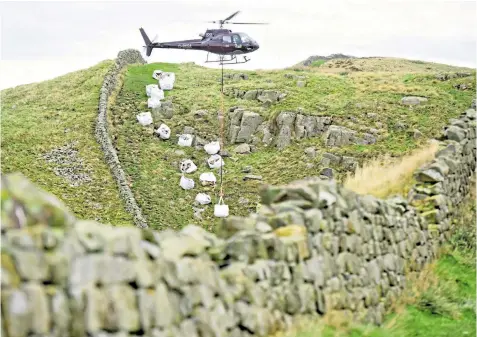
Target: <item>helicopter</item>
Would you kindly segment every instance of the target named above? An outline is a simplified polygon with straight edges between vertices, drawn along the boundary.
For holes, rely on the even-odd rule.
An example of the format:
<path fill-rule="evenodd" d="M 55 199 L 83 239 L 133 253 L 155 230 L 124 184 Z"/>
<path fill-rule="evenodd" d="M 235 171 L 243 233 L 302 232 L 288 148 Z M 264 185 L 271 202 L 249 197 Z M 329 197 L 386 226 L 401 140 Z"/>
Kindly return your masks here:
<path fill-rule="evenodd" d="M 178 49 L 193 50 L 199 50 L 208 51 L 205 63 L 210 63 L 217 62 L 221 64 L 238 64 L 250 61 L 245 54 L 253 52 L 259 49 L 259 45 L 255 40 L 245 33 L 239 32 L 232 32 L 232 30 L 222 28 L 224 24 L 268 24 L 266 23 L 258 23 L 230 22 L 229 20 L 236 16 L 241 11 L 237 11 L 223 20 L 209 21 L 209 23 L 219 23 L 219 29 L 207 29 L 204 34 L 198 34 L 202 39 L 197 39 L 166 42 L 155 42 L 156 37 L 151 41 L 142 27 L 139 29 L 145 43 L 146 55 L 150 56 L 154 48 Z M 218 60 L 209 60 L 209 54 L 219 55 Z M 239 60 L 236 56 L 242 56 L 243 60 Z"/>

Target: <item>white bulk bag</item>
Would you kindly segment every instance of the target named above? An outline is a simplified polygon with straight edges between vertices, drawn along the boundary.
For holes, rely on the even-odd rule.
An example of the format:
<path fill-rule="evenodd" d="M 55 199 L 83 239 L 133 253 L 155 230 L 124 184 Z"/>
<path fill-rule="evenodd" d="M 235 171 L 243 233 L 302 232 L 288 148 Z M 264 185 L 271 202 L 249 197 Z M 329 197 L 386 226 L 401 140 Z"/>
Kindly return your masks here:
<path fill-rule="evenodd" d="M 194 179 L 187 178 L 183 176 L 182 176 L 180 180 L 180 185 L 184 190 L 188 190 L 193 189 L 195 184 L 193 180 Z"/>
<path fill-rule="evenodd" d="M 181 172 L 186 173 L 192 173 L 196 171 L 197 170 L 197 166 L 194 164 L 192 160 L 188 159 L 189 160 L 185 160 L 180 163 L 180 168 Z"/>
<path fill-rule="evenodd" d="M 151 89 L 150 93 L 150 97 L 160 99 L 158 100 L 164 99 L 164 94 L 163 90 L 159 89 L 159 88 L 156 84 L 156 88 Z"/>
<path fill-rule="evenodd" d="M 206 172 L 206 173 L 202 173 L 199 178 L 200 181 L 202 185 L 213 185 L 215 184 L 217 180 L 213 172 Z"/>
<path fill-rule="evenodd" d="M 161 124 L 159 128 L 156 131 L 156 135 L 157 133 L 160 137 L 162 139 L 166 140 L 170 138 L 170 134 L 171 132 L 170 128 L 166 125 L 165 124 Z"/>
<path fill-rule="evenodd" d="M 175 81 L 175 73 L 171 72 L 163 72 L 160 76 L 160 78 L 166 78 L 170 80 L 174 85 Z"/>
<path fill-rule="evenodd" d="M 138 121 L 142 126 L 146 126 L 153 123 L 153 120 L 150 112 L 142 112 L 136 116 Z"/>
<path fill-rule="evenodd" d="M 211 202 L 211 197 L 208 195 L 204 193 L 198 193 L 195 199 L 196 202 L 202 205 L 210 204 Z"/>
<path fill-rule="evenodd" d="M 159 81 L 159 85 L 162 90 L 172 90 L 173 88 L 174 80 L 173 82 L 171 78 L 165 77 L 167 78 L 160 78 Z"/>
<path fill-rule="evenodd" d="M 209 144 L 204 145 L 204 150 L 210 155 L 217 154 L 220 150 L 220 146 L 219 142 L 215 141 L 216 142 L 207 143 Z"/>
<path fill-rule="evenodd" d="M 158 86 L 158 84 L 148 84 L 150 85 L 146 85 L 146 93 L 148 97 L 151 97 L 151 91 L 156 90 L 160 90 Z"/>
<path fill-rule="evenodd" d="M 193 136 L 189 134 L 183 134 L 179 136 L 178 145 L 181 146 L 192 146 L 193 138 Z"/>
<path fill-rule="evenodd" d="M 219 168 L 224 165 L 224 162 L 221 156 L 217 154 L 213 154 L 215 155 L 210 156 L 208 160 L 207 161 L 210 168 Z"/>
<path fill-rule="evenodd" d="M 148 108 L 157 108 L 161 106 L 161 104 L 160 100 L 155 97 L 153 98 L 149 98 L 148 101 Z"/>
<path fill-rule="evenodd" d="M 214 216 L 219 217 L 227 217 L 229 214 L 229 209 L 228 205 L 225 204 L 222 197 L 220 197 L 218 204 L 214 205 Z"/>
<path fill-rule="evenodd" d="M 163 72 L 162 70 L 154 70 L 153 73 L 152 77 L 157 80 L 159 80 L 160 77 Z"/>

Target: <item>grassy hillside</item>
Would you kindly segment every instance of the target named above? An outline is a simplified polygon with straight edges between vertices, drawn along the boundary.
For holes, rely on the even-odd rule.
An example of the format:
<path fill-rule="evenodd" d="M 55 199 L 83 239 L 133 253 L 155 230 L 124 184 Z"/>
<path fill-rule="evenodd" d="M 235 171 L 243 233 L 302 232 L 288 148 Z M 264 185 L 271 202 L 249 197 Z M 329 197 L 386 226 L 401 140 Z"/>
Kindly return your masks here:
<path fill-rule="evenodd" d="M 122 202 L 119 198 L 116 185 L 104 161 L 102 152 L 94 137 L 94 128 L 98 105 L 99 91 L 104 77 L 113 62 L 105 61 L 91 68 L 69 74 L 44 82 L 20 86 L 1 91 L 1 173 L 19 171 L 43 188 L 61 198 L 79 218 L 96 219 L 106 223 L 120 224 L 131 223 L 132 219 L 124 210 Z"/>
<path fill-rule="evenodd" d="M 232 157 L 226 159 L 225 174 L 226 199 L 233 215 L 245 215 L 255 210 L 258 200 L 257 193 L 262 184 L 282 184 L 308 176 L 318 175 L 323 168 L 320 161 L 324 152 L 356 157 L 361 162 L 380 155 L 400 156 L 408 153 L 439 133 L 449 119 L 458 115 L 470 105 L 475 87 L 475 72 L 455 67 L 403 60 L 401 65 L 394 59 L 383 63 L 391 63 L 395 66 L 387 72 L 353 71 L 330 73 L 326 70 L 326 63 L 319 67 L 304 67 L 287 70 L 240 72 L 226 69 L 226 74 L 245 73 L 250 77 L 246 80 L 226 78 L 225 83 L 226 94 L 234 90 L 271 89 L 288 94 L 285 99 L 266 107 L 256 100 L 247 100 L 226 95 L 224 101 L 225 111 L 236 105 L 261 114 L 265 119 L 272 120 L 281 112 L 301 110 L 306 115 L 333 116 L 333 123 L 361 132 L 376 131 L 378 140 L 374 145 L 350 145 L 338 148 L 325 148 L 323 138 L 302 140 L 281 151 L 260 145 L 249 155 L 234 154 L 235 145 L 228 145 L 227 149 Z M 217 113 L 221 106 L 220 87 L 220 70 L 209 69 L 192 64 L 169 64 L 130 65 L 123 75 L 123 85 L 110 112 L 111 128 L 123 167 L 131 180 L 132 188 L 151 225 L 158 228 L 183 226 L 189 223 L 196 223 L 211 228 L 219 223 L 213 216 L 213 205 L 199 207 L 205 210 L 196 218 L 193 203 L 198 192 L 212 193 L 214 203 L 218 190 L 198 185 L 199 174 L 209 170 L 205 163 L 207 153 L 190 148 L 178 148 L 176 134 L 181 134 L 185 126 L 193 127 L 202 139 L 214 140 L 219 133 Z M 154 124 L 155 129 L 163 122 L 172 128 L 171 140 L 163 141 L 153 134 L 154 127 L 141 127 L 136 120 L 136 113 L 148 111 L 145 85 L 156 82 L 151 76 L 154 69 L 176 72 L 176 82 L 173 90 L 166 93 L 166 100 L 173 101 L 175 113 L 172 119 L 155 119 Z M 192 175 L 197 185 L 193 190 L 185 191 L 179 187 L 180 174 L 177 163 L 189 157 L 199 166 L 198 172 Z M 429 101 L 422 105 L 410 107 L 401 104 L 402 96 L 426 96 Z M 444 70 L 452 72 L 469 72 L 468 76 L 441 81 L 435 77 Z M 263 181 L 242 181 L 247 167 L 251 167 L 251 174 L 262 175 Z M 317 156 L 313 159 L 304 154 L 304 149 L 312 146 L 316 148 Z M 341 180 L 345 173 L 342 167 L 332 165 L 338 175 Z M 464 84 L 473 89 L 461 90 L 454 88 L 458 84 Z M 417 139 L 413 137 L 414 129 L 418 129 L 424 136 Z M 375 69 L 377 60 L 371 58 L 369 68 Z M 305 80 L 306 87 L 297 86 L 297 80 Z M 201 118 L 195 112 L 199 110 L 208 110 Z M 406 72 L 409 62 L 414 66 Z M 302 77 L 296 79 L 286 74 Z"/>
<path fill-rule="evenodd" d="M 228 95 L 234 90 L 271 89 L 286 94 L 285 99 L 267 107 L 258 101 L 225 96 L 223 104 L 226 111 L 233 106 L 240 106 L 259 113 L 272 122 L 281 111 L 300 111 L 304 114 L 333 117 L 333 123 L 361 132 L 375 132 L 378 140 L 374 145 L 350 145 L 338 148 L 326 148 L 321 137 L 297 141 L 282 151 L 258 145 L 251 154 L 239 155 L 234 153 L 235 144 L 226 146 L 232 157 L 226 159 L 225 178 L 225 197 L 233 215 L 244 215 L 256 210 L 259 189 L 264 184 L 281 184 L 308 176 L 318 175 L 324 166 L 320 162 L 324 152 L 355 157 L 361 162 L 386 154 L 392 157 L 404 155 L 422 145 L 429 138 L 438 134 L 449 118 L 456 116 L 470 104 L 475 88 L 475 71 L 443 65 L 396 59 L 371 58 L 350 60 L 359 63 L 357 70 L 342 60 L 331 60 L 316 66 L 270 71 L 237 71 L 226 69 L 226 74 L 246 73 L 249 80 L 226 78 L 225 90 Z M 217 113 L 221 106 L 220 71 L 190 64 L 149 64 L 141 66 L 129 66 L 123 73 L 123 86 L 114 99 L 108 116 L 115 145 L 138 202 L 153 228 L 179 227 L 191 222 L 211 228 L 219 223 L 213 216 L 213 205 L 202 207 L 203 212 L 192 207 L 197 192 L 208 192 L 216 202 L 217 188 L 198 186 L 199 173 L 207 171 L 205 152 L 189 148 L 178 148 L 176 134 L 182 133 L 184 126 L 192 126 L 203 139 L 214 140 L 219 134 Z M 99 92 L 103 77 L 112 63 L 107 60 L 92 68 L 66 75 L 50 81 L 3 90 L 1 119 L 2 127 L 2 172 L 20 171 L 44 188 L 61 197 L 79 217 L 96 219 L 117 224 L 129 223 L 131 219 L 125 212 L 116 187 L 93 135 Z M 142 127 L 137 123 L 136 113 L 147 110 L 144 85 L 155 82 L 151 75 L 154 69 L 176 72 L 175 88 L 165 95 L 174 103 L 174 118 L 166 120 L 155 120 L 154 127 L 165 121 L 172 129 L 173 136 L 170 141 L 162 141 L 153 134 L 153 127 Z M 179 161 L 190 157 L 200 168 L 193 176 L 197 183 L 193 191 L 183 191 L 179 186 Z M 412 107 L 401 105 L 401 98 L 407 95 L 427 96 L 428 103 Z M 330 164 L 341 181 L 347 171 L 342 166 Z M 262 180 L 243 181 L 244 172 L 261 176 Z M 461 76 L 442 81 L 435 76 L 444 73 Z M 316 149 L 316 157 L 306 155 L 304 151 L 308 146 Z M 414 129 L 419 129 L 423 136 L 417 139 L 413 137 Z M 306 87 L 297 87 L 297 81 L 306 81 Z M 208 110 L 201 117 L 195 113 L 199 110 Z M 460 84 L 466 84 L 466 91 L 455 87 Z"/>
<path fill-rule="evenodd" d="M 358 71 L 371 72 L 417 73 L 426 73 L 430 74 L 454 72 L 469 72 L 473 69 L 466 68 L 462 68 L 449 65 L 423 61 L 388 57 L 379 57 L 347 58 L 343 59 L 346 55 L 337 54 L 326 57 L 316 57 L 307 68 L 302 62 L 291 68 L 296 69 L 307 69 L 322 72 L 335 72 L 333 73 L 348 71 L 354 72 Z"/>

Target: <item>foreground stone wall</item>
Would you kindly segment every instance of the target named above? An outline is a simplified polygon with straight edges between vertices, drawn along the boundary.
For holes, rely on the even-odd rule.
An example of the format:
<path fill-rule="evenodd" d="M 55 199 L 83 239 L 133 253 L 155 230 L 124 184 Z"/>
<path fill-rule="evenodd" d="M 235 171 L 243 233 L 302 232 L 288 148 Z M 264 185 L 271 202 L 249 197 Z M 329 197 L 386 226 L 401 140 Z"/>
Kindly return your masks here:
<path fill-rule="evenodd" d="M 98 115 L 95 132 L 95 136 L 101 147 L 105 156 L 105 159 L 118 186 L 120 194 L 125 204 L 125 208 L 133 217 L 135 225 L 141 228 L 146 228 L 147 224 L 141 210 L 136 201 L 127 181 L 126 176 L 122 168 L 118 157 L 108 132 L 108 123 L 107 119 L 108 103 L 109 98 L 116 88 L 119 74 L 122 69 L 129 64 L 140 63 L 146 63 L 138 50 L 129 49 L 119 52 L 114 65 L 105 77 L 100 93 L 98 109 Z"/>
<path fill-rule="evenodd" d="M 261 212 L 247 218 L 229 217 L 215 235 L 191 224 L 178 232 L 168 230 L 160 232 L 134 227 L 115 227 L 75 219 L 56 198 L 39 190 L 18 174 L 2 176 L 1 205 L 1 232 L 2 336 L 25 337 L 29 335 L 68 336 L 236 336 L 265 336 L 289 326 L 293 316 L 301 314 L 321 315 L 328 314 L 371 323 L 380 324 L 386 311 L 401 293 L 409 271 L 419 271 L 436 256 L 440 243 L 448 237 L 453 213 L 469 189 L 469 179 L 475 170 L 475 110 L 468 110 L 445 130 L 441 150 L 433 163 L 416 173 L 418 182 L 409 195 L 409 202 L 400 196 L 384 200 L 358 195 L 333 182 L 311 178 L 280 187 L 270 187 L 262 192 Z"/>

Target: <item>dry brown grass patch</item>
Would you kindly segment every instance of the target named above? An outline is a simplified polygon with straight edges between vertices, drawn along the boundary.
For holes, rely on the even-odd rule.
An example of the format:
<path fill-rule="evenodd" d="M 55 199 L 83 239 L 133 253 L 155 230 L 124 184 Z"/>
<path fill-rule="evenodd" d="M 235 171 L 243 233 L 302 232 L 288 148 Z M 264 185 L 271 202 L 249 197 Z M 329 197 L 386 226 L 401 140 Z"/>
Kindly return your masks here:
<path fill-rule="evenodd" d="M 358 168 L 354 175 L 348 175 L 343 186 L 360 194 L 370 194 L 380 198 L 384 198 L 394 194 L 404 195 L 412 182 L 414 172 L 425 164 L 430 162 L 434 157 L 438 149 L 438 141 L 431 141 L 425 146 L 417 150 L 411 154 L 400 159 L 393 159 L 388 156 L 370 161 L 363 166 Z"/>

